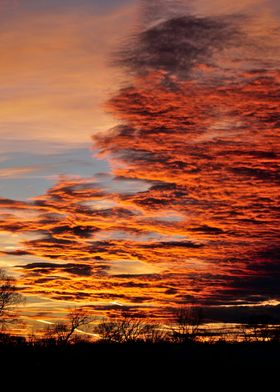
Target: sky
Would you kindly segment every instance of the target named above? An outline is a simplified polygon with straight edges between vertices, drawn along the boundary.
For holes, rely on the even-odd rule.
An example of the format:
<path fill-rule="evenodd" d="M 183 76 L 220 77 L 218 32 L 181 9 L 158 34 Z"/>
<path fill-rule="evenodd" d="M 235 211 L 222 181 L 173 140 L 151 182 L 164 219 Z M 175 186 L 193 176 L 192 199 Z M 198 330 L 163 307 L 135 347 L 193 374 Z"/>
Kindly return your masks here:
<path fill-rule="evenodd" d="M 105 0 L 1 0 L 0 5 L 0 147 L 0 266 L 16 277 L 26 301 L 23 311 L 26 324 L 36 329 L 37 320 L 49 321 L 63 316 L 69 307 L 84 306 L 103 316 L 116 314 L 123 309 L 161 319 L 177 306 L 199 305 L 215 314 L 215 321 L 229 321 L 255 309 L 277 313 L 280 307 L 279 210 L 280 4 L 275 0 L 238 0 L 231 4 L 224 0 L 169 1 Z"/>

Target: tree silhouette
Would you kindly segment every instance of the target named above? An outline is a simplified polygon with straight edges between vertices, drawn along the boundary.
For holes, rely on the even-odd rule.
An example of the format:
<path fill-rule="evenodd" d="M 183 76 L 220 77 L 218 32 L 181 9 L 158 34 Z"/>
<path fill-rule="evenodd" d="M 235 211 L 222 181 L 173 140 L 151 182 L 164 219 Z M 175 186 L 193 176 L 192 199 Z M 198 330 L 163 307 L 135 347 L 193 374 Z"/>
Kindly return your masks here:
<path fill-rule="evenodd" d="M 16 283 L 15 279 L 11 277 L 2 269 L 0 269 L 0 327 L 4 328 L 7 324 L 16 321 L 17 319 L 15 311 L 16 306 L 24 302 L 24 298 L 18 291 L 16 287 Z"/>
<path fill-rule="evenodd" d="M 69 311 L 67 316 L 67 320 L 63 322 L 57 322 L 53 325 L 48 327 L 46 334 L 47 334 L 48 339 L 52 340 L 53 339 L 56 343 L 61 344 L 68 344 L 72 340 L 74 332 L 80 327 L 90 324 L 93 320 L 93 319 L 88 311 L 82 308 L 76 308 Z"/>
<path fill-rule="evenodd" d="M 171 339 L 175 342 L 181 343 L 185 343 L 190 341 L 194 341 L 198 336 L 200 327 L 202 323 L 202 310 L 198 307 L 187 306 L 176 309 L 173 316 L 173 324 L 171 334 Z"/>
<path fill-rule="evenodd" d="M 163 339 L 164 334 L 160 331 L 156 325 L 147 322 L 140 317 L 136 317 L 124 311 L 117 319 L 105 320 L 98 324 L 95 328 L 95 332 L 100 336 L 100 340 L 104 342 L 113 343 L 130 343 L 138 341 L 153 342 L 159 341 Z"/>
<path fill-rule="evenodd" d="M 243 336 L 245 341 L 263 342 L 266 341 L 277 341 L 279 333 L 279 321 L 273 317 L 267 314 L 255 314 L 247 318 L 246 322 L 242 324 Z"/>

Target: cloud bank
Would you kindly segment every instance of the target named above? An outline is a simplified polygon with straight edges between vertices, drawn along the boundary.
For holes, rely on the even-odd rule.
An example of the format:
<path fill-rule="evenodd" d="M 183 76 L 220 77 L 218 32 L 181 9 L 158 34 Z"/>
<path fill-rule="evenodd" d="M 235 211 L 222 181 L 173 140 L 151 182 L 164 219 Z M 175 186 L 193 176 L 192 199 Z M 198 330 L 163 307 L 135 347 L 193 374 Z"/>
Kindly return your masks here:
<path fill-rule="evenodd" d="M 111 312 L 113 301 L 158 315 L 176 305 L 194 303 L 206 306 L 261 304 L 268 301 L 279 301 L 280 276 L 278 267 L 279 255 L 279 140 L 280 74 L 275 52 L 271 53 L 271 44 L 265 40 L 265 24 L 261 24 L 261 32 L 256 33 L 248 16 L 205 16 L 173 13 L 168 16 L 168 10 L 163 19 L 156 11 L 154 23 L 151 19 L 143 24 L 144 28 L 127 41 L 114 58 L 116 64 L 123 67 L 129 75 L 127 82 L 108 102 L 107 107 L 120 124 L 107 132 L 93 136 L 93 149 L 109 160 L 115 180 L 120 186 L 125 179 L 150 184 L 145 190 L 109 191 L 100 181 L 93 179 L 63 179 L 45 194 L 25 203 L 1 198 L 1 230 L 16 233 L 31 233 L 35 238 L 22 243 L 22 249 L 28 257 L 39 258 L 45 262 L 27 262 L 23 268 L 23 283 L 26 293 L 46 296 L 58 300 L 72 300 L 96 304 Z"/>

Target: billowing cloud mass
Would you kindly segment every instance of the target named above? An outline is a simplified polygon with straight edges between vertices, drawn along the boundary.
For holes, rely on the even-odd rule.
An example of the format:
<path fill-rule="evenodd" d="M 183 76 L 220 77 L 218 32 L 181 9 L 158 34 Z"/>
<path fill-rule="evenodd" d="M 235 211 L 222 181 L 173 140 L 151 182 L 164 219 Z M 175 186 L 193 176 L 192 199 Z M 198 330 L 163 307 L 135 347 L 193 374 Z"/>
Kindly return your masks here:
<path fill-rule="evenodd" d="M 30 235 L 16 250 L 3 250 L 3 255 L 29 260 L 21 264 L 23 290 L 30 295 L 40 295 L 57 300 L 80 301 L 110 311 L 120 305 L 159 315 L 174 306 L 187 303 L 210 305 L 246 305 L 267 303 L 280 300 L 279 237 L 279 122 L 280 93 L 279 50 L 275 42 L 279 42 L 279 26 L 274 26 L 273 43 L 267 41 L 267 30 L 273 25 L 245 15 L 205 16 L 181 13 L 160 15 L 154 11 L 154 22 L 150 17 L 143 29 L 128 40 L 113 58 L 117 66 L 123 66 L 130 79 L 108 102 L 107 107 L 119 122 L 116 127 L 93 137 L 93 150 L 110 161 L 113 178 L 102 175 L 93 179 L 63 178 L 45 194 L 28 202 L 0 199 L 1 217 L 1 231 Z M 141 190 L 134 188 L 121 190 L 123 183 L 132 180 L 142 186 Z M 108 186 L 108 181 L 115 182 L 113 187 Z M 154 10 L 159 10 L 153 1 Z"/>

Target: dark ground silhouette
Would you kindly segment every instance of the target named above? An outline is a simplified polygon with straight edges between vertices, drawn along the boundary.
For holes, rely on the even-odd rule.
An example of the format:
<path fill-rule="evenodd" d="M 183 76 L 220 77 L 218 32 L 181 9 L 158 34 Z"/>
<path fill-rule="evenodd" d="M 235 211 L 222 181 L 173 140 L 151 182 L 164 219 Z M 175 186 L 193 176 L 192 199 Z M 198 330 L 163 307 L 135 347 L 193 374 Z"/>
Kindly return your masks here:
<path fill-rule="evenodd" d="M 192 377 L 194 373 L 199 371 L 203 372 L 208 371 L 233 373 L 244 372 L 248 373 L 253 372 L 257 376 L 257 372 L 273 372 L 278 371 L 280 363 L 280 344 L 267 342 L 233 343 L 218 342 L 213 344 L 190 342 L 186 344 L 162 343 L 143 343 L 139 342 L 118 344 L 96 343 L 81 342 L 69 345 L 46 345 L 25 343 L 21 341 L 7 344 L 1 344 L 0 349 L 1 365 L 1 372 L 13 370 L 14 374 L 33 374 L 45 376 L 46 374 L 53 375 L 71 374 L 72 376 L 80 374 L 86 377 L 94 372 L 96 378 L 104 373 L 119 375 L 126 373 L 135 373 L 139 372 L 146 374 L 160 369 L 164 378 L 171 372 L 180 377 Z"/>

